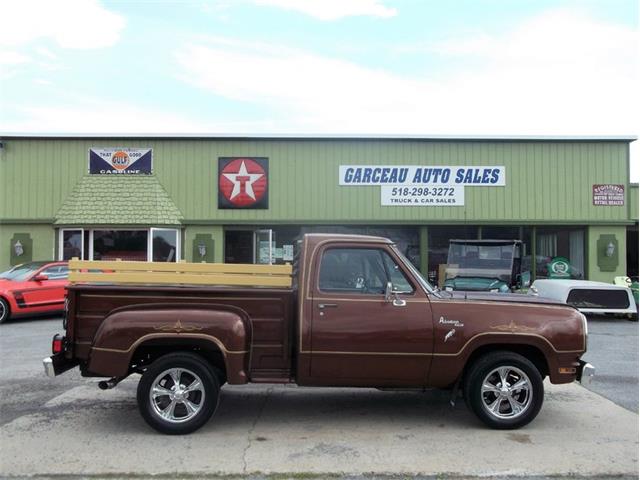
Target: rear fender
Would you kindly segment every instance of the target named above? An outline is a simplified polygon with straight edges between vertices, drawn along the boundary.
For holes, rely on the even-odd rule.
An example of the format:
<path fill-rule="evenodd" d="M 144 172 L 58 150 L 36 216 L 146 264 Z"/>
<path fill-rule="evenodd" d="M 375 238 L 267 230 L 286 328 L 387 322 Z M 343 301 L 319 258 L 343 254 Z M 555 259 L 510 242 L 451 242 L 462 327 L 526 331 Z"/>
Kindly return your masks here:
<path fill-rule="evenodd" d="M 160 342 L 167 347 L 167 351 L 183 349 L 191 340 L 198 344 L 205 342 L 222 353 L 229 383 L 247 383 L 250 360 L 250 349 L 252 334 L 250 317 L 241 309 L 230 305 L 212 304 L 162 304 L 143 304 L 115 309 L 106 316 L 96 333 L 92 346 L 87 370 L 95 375 L 114 376 L 124 376 L 129 373 L 132 357 L 137 347 L 148 342 Z"/>

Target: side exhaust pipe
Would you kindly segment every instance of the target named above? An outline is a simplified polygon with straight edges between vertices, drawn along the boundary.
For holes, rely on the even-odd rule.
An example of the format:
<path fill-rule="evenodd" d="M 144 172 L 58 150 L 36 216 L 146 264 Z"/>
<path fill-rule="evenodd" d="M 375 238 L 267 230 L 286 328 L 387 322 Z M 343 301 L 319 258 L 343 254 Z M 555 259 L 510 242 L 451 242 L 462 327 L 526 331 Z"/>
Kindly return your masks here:
<path fill-rule="evenodd" d="M 98 383 L 98 387 L 102 390 L 106 390 L 114 388 L 119 383 L 126 377 L 113 377 L 108 380 L 103 380 Z"/>

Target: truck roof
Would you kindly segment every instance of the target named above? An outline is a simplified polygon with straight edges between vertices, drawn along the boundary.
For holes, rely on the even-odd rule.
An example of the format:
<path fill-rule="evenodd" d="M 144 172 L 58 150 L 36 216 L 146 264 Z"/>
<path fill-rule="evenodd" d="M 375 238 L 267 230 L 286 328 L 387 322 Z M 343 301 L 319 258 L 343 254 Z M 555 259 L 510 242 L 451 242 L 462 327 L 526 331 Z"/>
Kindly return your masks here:
<path fill-rule="evenodd" d="M 515 239 L 511 240 L 507 239 L 483 239 L 479 240 L 473 239 L 451 239 L 449 243 L 462 243 L 466 244 L 487 245 L 508 245 L 522 243 L 522 241 Z"/>
<path fill-rule="evenodd" d="M 393 244 L 393 242 L 385 237 L 371 236 L 367 235 L 345 234 L 321 233 L 304 234 L 304 237 L 311 243 L 318 243 L 324 240 L 329 240 L 340 242 L 372 242 L 389 244 Z"/>

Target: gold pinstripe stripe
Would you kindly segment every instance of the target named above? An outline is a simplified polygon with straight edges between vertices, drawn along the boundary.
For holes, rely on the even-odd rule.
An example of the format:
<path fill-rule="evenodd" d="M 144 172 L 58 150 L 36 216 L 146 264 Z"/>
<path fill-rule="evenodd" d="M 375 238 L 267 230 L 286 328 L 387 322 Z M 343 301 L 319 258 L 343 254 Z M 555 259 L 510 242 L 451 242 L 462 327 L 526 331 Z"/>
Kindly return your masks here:
<path fill-rule="evenodd" d="M 127 349 L 118 349 L 102 347 L 92 347 L 92 350 L 116 353 L 129 353 L 145 340 L 159 338 L 192 338 L 209 340 L 215 343 L 224 354 L 246 354 L 250 351 L 234 351 L 226 349 L 224 345 L 217 337 L 205 334 L 174 333 L 154 333 L 152 334 L 148 334 L 141 337 L 137 340 Z"/>

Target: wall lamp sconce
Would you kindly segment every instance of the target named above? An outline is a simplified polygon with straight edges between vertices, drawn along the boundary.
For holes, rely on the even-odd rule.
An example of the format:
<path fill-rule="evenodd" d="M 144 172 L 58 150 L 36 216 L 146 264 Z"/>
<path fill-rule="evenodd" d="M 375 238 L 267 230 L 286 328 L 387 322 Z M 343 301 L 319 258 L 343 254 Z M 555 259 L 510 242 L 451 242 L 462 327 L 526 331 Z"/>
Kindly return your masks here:
<path fill-rule="evenodd" d="M 615 251 L 615 245 L 611 242 L 610 241 L 606 248 L 605 254 L 607 257 L 611 257 L 614 255 Z"/>
<path fill-rule="evenodd" d="M 204 244 L 198 244 L 198 252 L 202 260 L 205 257 L 207 253 L 206 245 Z"/>
<path fill-rule="evenodd" d="M 18 239 L 14 245 L 14 251 L 16 256 L 20 256 L 24 254 L 24 249 L 20 241 Z"/>

